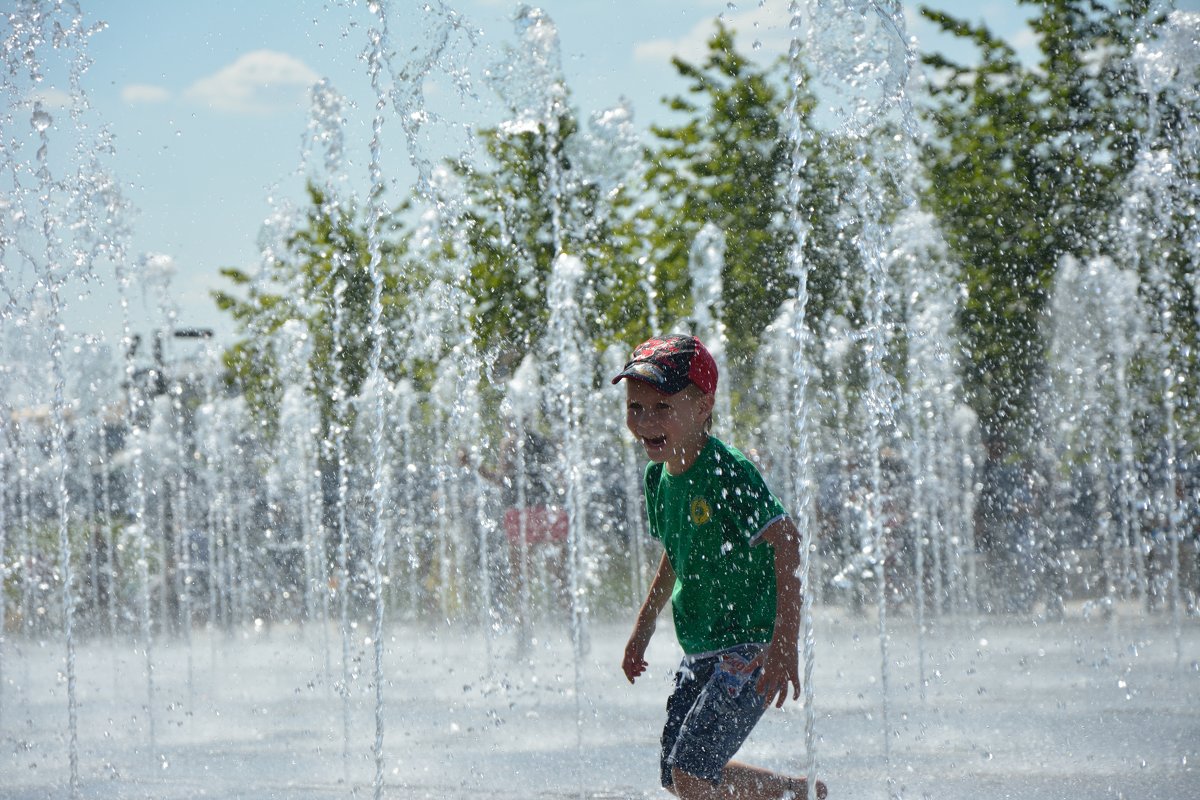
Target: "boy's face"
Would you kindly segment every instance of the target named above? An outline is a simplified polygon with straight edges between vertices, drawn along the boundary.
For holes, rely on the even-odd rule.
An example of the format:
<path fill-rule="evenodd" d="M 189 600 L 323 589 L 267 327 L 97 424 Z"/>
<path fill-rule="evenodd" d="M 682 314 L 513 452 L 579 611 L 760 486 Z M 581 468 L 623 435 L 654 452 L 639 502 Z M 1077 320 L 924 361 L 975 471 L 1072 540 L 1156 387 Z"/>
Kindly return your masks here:
<path fill-rule="evenodd" d="M 672 474 L 684 472 L 699 453 L 707 437 L 706 422 L 713 409 L 714 398 L 712 394 L 707 395 L 692 385 L 673 395 L 668 395 L 641 381 L 628 378 L 625 382 L 627 397 L 626 423 L 629 430 L 640 443 L 651 461 L 665 463 Z"/>

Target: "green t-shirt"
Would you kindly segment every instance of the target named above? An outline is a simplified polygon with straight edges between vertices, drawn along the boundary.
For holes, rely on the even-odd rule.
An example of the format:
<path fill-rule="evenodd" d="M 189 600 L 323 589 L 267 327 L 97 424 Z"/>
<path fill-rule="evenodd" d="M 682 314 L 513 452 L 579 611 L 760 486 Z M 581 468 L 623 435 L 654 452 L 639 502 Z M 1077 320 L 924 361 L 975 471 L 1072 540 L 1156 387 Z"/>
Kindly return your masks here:
<path fill-rule="evenodd" d="M 770 641 L 774 630 L 776 595 L 773 548 L 757 538 L 765 528 L 787 514 L 779 500 L 771 493 L 757 469 L 742 453 L 711 436 L 696 461 L 683 475 L 671 476 L 662 464 L 650 463 L 645 472 L 645 488 L 650 534 L 663 544 L 677 578 L 672 595 L 673 616 L 678 639 L 685 652 L 692 655 L 723 649 L 737 644 Z"/>

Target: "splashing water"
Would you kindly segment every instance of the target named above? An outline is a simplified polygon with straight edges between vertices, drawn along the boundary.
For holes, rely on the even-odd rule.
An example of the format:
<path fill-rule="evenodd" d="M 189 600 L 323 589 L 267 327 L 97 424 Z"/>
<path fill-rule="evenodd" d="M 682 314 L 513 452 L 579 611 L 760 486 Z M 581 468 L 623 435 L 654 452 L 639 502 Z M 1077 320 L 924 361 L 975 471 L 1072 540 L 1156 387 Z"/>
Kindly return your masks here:
<path fill-rule="evenodd" d="M 413 17 L 435 34 L 390 37 L 400 4 L 376 2 L 364 56 L 376 96 L 371 130 L 365 284 L 347 278 L 353 265 L 336 251 L 318 292 L 296 279 L 282 295 L 330 329 L 254 329 L 251 339 L 279 368 L 279 438 L 268 445 L 244 398 L 222 396 L 214 354 L 201 368 L 204 390 L 155 396 L 155 375 L 138 370 L 127 292 L 168 277 L 168 259 L 124 259 L 119 240 L 97 230 L 121 205 L 116 188 L 102 182 L 72 197 L 56 161 L 84 151 L 59 145 L 68 114 L 12 94 L 3 204 L 4 393 L 0 398 L 0 582 L 0 619 L 16 617 L 0 643 L 0 720 L 31 719 L 8 764 L 19 792 L 58 752 L 41 738 L 38 697 L 67 695 L 67 728 L 56 722 L 74 792 L 108 768 L 105 780 L 175 789 L 125 756 L 150 752 L 160 773 L 194 776 L 214 793 L 243 791 L 204 773 L 228 759 L 288 753 L 287 788 L 262 787 L 281 796 L 403 791 L 466 796 L 488 789 L 585 794 L 584 785 L 636 797 L 649 782 L 630 768 L 661 709 L 609 679 L 626 612 L 646 590 L 638 458 L 592 382 L 619 367 L 625 348 L 591 353 L 589 333 L 600 265 L 571 249 L 607 212 L 578 221 L 568 199 L 584 182 L 612 202 L 639 170 L 631 109 L 620 105 L 564 141 L 565 88 L 557 32 L 544 11 L 521 8 L 510 58 L 486 76 L 505 106 L 501 131 L 535 134 L 567 157 L 551 166 L 544 190 L 553 214 L 547 334 L 519 367 L 475 345 L 467 260 L 441 254 L 465 251 L 463 193 L 430 142 L 457 125 L 431 111 L 431 82 L 444 76 L 472 98 L 464 51 L 476 45 L 470 24 L 444 3 L 424 3 Z M 1192 718 L 1161 707 L 1187 704 L 1186 651 L 1195 644 L 1183 594 L 1185 508 L 1172 496 L 1185 450 L 1179 370 L 1154 371 L 1155 391 L 1134 382 L 1139 351 L 1165 360 L 1178 278 L 1148 269 L 1149 286 L 1133 281 L 1128 266 L 1150 250 L 1173 203 L 1194 202 L 1195 138 L 1146 135 L 1120 232 L 1130 263 L 1084 258 L 1062 264 L 1054 300 L 1047 460 L 1110 451 L 1115 474 L 1086 473 L 1094 494 L 1112 489 L 1096 520 L 1100 566 L 1079 566 L 1085 577 L 1118 576 L 1088 591 L 1106 610 L 1137 598 L 1172 604 L 1167 663 L 1151 617 L 1109 618 L 1108 640 L 1094 648 L 1084 627 L 979 628 L 974 530 L 980 423 L 963 403 L 953 319 L 961 303 L 932 220 L 910 204 L 891 218 L 872 193 L 910 168 L 909 147 L 877 152 L 872 138 L 889 125 L 906 132 L 911 57 L 897 3 L 794 2 L 789 119 L 792 296 L 764 338 L 761 372 L 774 390 L 761 431 L 802 533 L 804 756 L 786 714 L 766 721 L 750 747 L 868 794 L 882 768 L 893 796 L 935 785 L 948 796 L 971 796 L 981 781 L 1020 781 L 1030 771 L 1086 783 L 1055 742 L 1016 752 L 1010 734 L 1041 735 L 1009 712 L 1035 696 L 1050 729 L 1112 716 L 1111 698 L 1185 742 Z M 806 51 L 818 59 L 812 83 L 840 93 L 838 125 L 866 163 L 843 198 L 863 267 L 862 320 L 811 320 L 807 252 L 813 233 L 801 211 L 816 145 L 799 115 Z M 526 437 L 542 414 L 550 419 L 568 529 L 564 632 L 554 625 L 553 582 L 522 531 L 514 571 L 498 526 L 504 490 L 483 479 L 494 412 L 517 443 L 512 491 L 522 507 L 533 491 Z M 89 406 L 73 406 L 71 378 L 90 384 L 57 332 L 70 305 L 48 292 L 108 259 L 122 287 L 124 384 L 95 392 L 124 395 L 124 441 L 109 454 Z M 417 199 L 429 205 L 414 235 L 415 260 L 435 274 L 394 319 L 382 302 L 388 173 L 385 127 L 394 123 L 417 173 Z M 325 81 L 314 87 L 300 170 L 321 192 L 327 218 L 352 205 L 344 99 Z M 696 327 L 719 347 L 725 292 L 719 231 L 706 228 L 691 263 Z M 1181 90 L 1174 64 L 1195 64 L 1185 17 L 1140 54 L 1148 95 Z M 78 623 L 102 604 L 79 545 L 104 527 L 111 540 L 104 636 L 81 640 Z M 1153 493 L 1140 482 L 1132 432 L 1148 407 L 1168 432 Z M 280 205 L 263 233 L 264 264 L 298 259 L 286 240 L 298 217 Z M 36 643 L 60 623 L 67 646 L 60 688 L 41 682 Z M 913 552 L 890 552 L 891 507 L 909 505 Z M 1159 553 L 1132 519 L 1134 507 L 1152 507 L 1168 527 Z M 429 353 L 430 383 L 388 381 L 388 359 L 414 364 Z M 1141 758 L 1093 742 L 1102 782 Z M 845 553 L 825 548 L 828 517 L 860 537 Z M 115 678 L 131 666 L 119 638 L 136 636 L 137 698 Z M 20 48 L 56 37 L 16 15 Z M 354 389 L 339 355 L 360 346 L 365 374 Z M 879 626 L 865 629 L 844 590 L 868 597 Z M 659 325 L 654 264 L 643 263 L 651 325 Z M 112 698 L 96 687 L 100 651 L 115 665 Z M 80 246 L 55 243 L 75 218 L 91 220 Z M 329 617 L 341 638 L 341 677 L 331 680 Z M 74 48 L 85 39 L 62 5 L 53 9 Z M 212 647 L 212 669 L 192 663 L 192 637 Z M 48 400 L 49 426 L 18 413 Z M 970 739 L 985 766 L 955 764 Z M 1180 786 L 1192 779 L 1185 765 L 1159 768 Z M 47 497 L 54 513 L 51 538 L 38 527 Z M 516 659 L 505 659 L 504 630 L 517 630 Z M 59 205 L 46 212 L 38 203 L 48 186 Z M 163 294 L 163 329 L 178 327 Z M 327 391 L 314 386 L 314 368 L 331 376 Z M 351 296 L 367 288 L 366 320 Z M 923 756 L 939 740 L 953 756 Z M 890 474 L 895 454 L 913 475 Z M 826 482 L 844 499 L 825 506 Z M 1190 227 L 1172 238 L 1194 248 Z M 674 654 L 660 641 L 655 663 Z"/>
<path fill-rule="evenodd" d="M 6 301 L 1 318 L 24 317 L 31 301 L 47 304 L 48 364 L 51 382 L 50 421 L 51 452 L 58 454 L 53 501 L 57 516 L 58 568 L 66 659 L 68 765 L 70 794 L 77 797 L 80 787 L 75 622 L 76 610 L 68 480 L 66 378 L 65 370 L 64 293 L 69 282 L 89 279 L 109 248 L 104 242 L 111 231 L 102 231 L 102 208 L 92 204 L 113 197 L 98 157 L 109 150 L 106 130 L 92 135 L 84 123 L 88 102 L 81 83 L 90 63 L 85 53 L 88 40 L 99 28 L 87 28 L 77 7 L 37 3 L 24 16 L 14 16 L 1 47 L 6 69 L 0 75 L 0 92 L 9 110 L 0 121 L 5 180 L 9 185 L 5 233 L 1 237 L 5 273 L 14 273 L 18 279 L 31 274 L 28 292 L 20 292 L 4 278 Z M 71 97 L 66 118 L 56 126 L 54 117 L 32 90 L 43 81 L 41 66 L 55 49 L 67 52 L 67 83 Z M 60 128 L 78 133 L 71 149 L 62 154 L 71 162 L 65 170 L 52 166 L 52 135 Z M 33 130 L 36 150 L 32 159 L 23 158 L 21 151 L 30 140 L 18 131 L 22 121 Z M 83 219 L 85 224 L 69 227 L 63 222 L 69 219 Z"/>

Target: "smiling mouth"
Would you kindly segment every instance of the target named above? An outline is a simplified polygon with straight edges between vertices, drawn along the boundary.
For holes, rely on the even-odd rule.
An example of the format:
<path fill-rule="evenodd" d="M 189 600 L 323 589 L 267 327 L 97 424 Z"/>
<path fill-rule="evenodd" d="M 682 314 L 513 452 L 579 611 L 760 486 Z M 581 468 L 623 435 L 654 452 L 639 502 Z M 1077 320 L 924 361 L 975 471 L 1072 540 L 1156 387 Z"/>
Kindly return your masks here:
<path fill-rule="evenodd" d="M 642 442 L 645 447 L 652 448 L 659 448 L 665 445 L 666 441 L 666 436 L 660 436 L 658 437 L 641 437 Z"/>

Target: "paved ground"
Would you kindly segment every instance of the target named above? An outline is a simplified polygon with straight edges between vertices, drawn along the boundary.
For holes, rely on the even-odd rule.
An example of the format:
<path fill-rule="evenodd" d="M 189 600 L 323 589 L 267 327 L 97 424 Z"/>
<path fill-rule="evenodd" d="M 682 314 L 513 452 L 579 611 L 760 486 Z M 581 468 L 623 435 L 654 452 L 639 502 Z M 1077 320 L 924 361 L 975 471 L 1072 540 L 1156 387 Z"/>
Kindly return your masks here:
<path fill-rule="evenodd" d="M 1065 622 L 1034 622 L 992 617 L 941 621 L 920 641 L 910 620 L 895 620 L 888 631 L 887 756 L 885 760 L 881 655 L 877 621 L 819 608 L 814 680 L 818 770 L 835 798 L 1117 798 L 1195 799 L 1200 792 L 1200 621 L 1185 619 L 1177 664 L 1175 630 L 1166 617 L 1143 618 L 1128 610 L 1116 625 L 1073 612 Z M 345 703 L 340 688 L 340 640 L 315 630 L 278 629 L 235 636 L 196 634 L 190 648 L 179 642 L 156 646 L 152 747 L 144 657 L 128 643 L 82 642 L 77 657 L 80 797 L 90 798 L 271 798 L 305 800 L 373 796 L 375 716 L 372 649 L 361 641 L 351 648 L 352 677 Z M 384 798 L 666 798 L 656 786 L 657 734 L 677 652 L 667 623 L 651 646 L 651 672 L 631 687 L 618 670 L 626 623 L 595 624 L 587 656 L 576 665 L 564 630 L 546 630 L 532 652 L 518 660 L 508 635 L 486 644 L 474 631 L 395 627 L 386 642 Z M 24 800 L 70 796 L 63 643 L 10 639 L 4 645 L 0 724 L 0 797 Z M 744 759 L 795 772 L 803 772 L 805 711 L 799 704 L 769 713 L 742 753 Z"/>

